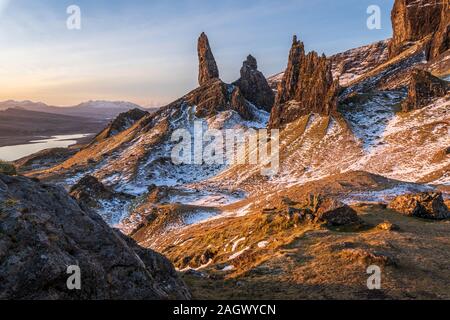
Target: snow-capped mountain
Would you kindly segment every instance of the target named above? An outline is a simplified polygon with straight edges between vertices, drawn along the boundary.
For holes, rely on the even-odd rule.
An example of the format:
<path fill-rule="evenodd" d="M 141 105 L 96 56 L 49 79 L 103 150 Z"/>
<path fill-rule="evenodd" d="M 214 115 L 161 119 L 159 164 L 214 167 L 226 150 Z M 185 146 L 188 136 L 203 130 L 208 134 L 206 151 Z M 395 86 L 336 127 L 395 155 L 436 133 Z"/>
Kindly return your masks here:
<path fill-rule="evenodd" d="M 84 117 L 88 117 L 98 119 L 111 119 L 124 112 L 136 108 L 146 110 L 140 106 L 130 102 L 116 101 L 90 101 L 82 103 L 78 105 L 65 107 L 53 106 L 46 105 L 45 103 L 40 102 L 7 100 L 7 101 L 0 102 L 0 110 L 5 110 L 11 108 L 19 108 L 31 111 L 65 115 Z"/>

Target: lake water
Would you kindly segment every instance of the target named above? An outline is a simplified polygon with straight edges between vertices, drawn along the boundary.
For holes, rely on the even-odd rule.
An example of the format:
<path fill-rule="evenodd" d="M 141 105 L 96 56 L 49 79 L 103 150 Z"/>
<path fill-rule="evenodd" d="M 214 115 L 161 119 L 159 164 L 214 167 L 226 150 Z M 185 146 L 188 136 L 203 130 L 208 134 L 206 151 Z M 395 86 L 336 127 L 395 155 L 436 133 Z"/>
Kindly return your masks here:
<path fill-rule="evenodd" d="M 0 159 L 8 161 L 14 161 L 21 158 L 43 150 L 51 148 L 65 148 L 69 146 L 77 143 L 77 140 L 86 137 L 91 134 L 74 134 L 72 135 L 57 135 L 47 139 L 37 140 L 33 140 L 26 144 L 16 145 L 12 146 L 0 147 Z"/>

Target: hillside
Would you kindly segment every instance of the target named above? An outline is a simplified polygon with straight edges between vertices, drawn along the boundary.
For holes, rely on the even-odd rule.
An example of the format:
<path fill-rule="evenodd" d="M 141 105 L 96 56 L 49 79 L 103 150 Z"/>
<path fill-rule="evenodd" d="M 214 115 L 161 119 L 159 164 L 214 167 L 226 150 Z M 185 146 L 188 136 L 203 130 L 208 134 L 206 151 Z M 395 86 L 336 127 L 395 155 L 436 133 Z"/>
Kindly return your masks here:
<path fill-rule="evenodd" d="M 421 10 L 406 0 L 396 0 L 392 14 L 393 38 L 327 57 L 314 51 L 306 52 L 304 43 L 294 35 L 285 71 L 268 79 L 259 71 L 257 59 L 250 55 L 244 59 L 239 78 L 231 84 L 223 82 L 207 36 L 202 32 L 197 43 L 199 63 L 198 87 L 152 114 L 135 109 L 122 113 L 101 130 L 93 140 L 78 151 L 48 165 L 38 162 L 24 169 L 23 175 L 65 188 L 83 210 L 96 212 L 109 224 L 135 240 L 140 246 L 159 252 L 168 258 L 192 289 L 194 298 L 307 299 L 450 299 L 447 264 L 450 257 L 450 210 L 450 101 L 448 27 L 450 22 L 446 4 L 428 0 L 420 0 Z M 232 152 L 240 161 L 209 162 L 227 151 L 223 146 L 211 151 L 208 140 L 218 141 L 231 129 L 238 130 L 237 139 L 248 139 L 242 152 Z M 367 288 L 367 267 L 376 265 L 383 273 L 383 290 L 371 291 Z M 180 139 L 180 132 L 188 136 L 185 153 L 198 162 L 179 163 L 180 155 L 173 152 Z M 207 130 L 216 134 L 210 139 L 195 140 L 199 130 Z M 273 158 L 266 162 L 263 153 L 270 141 Z M 260 129 L 258 144 L 250 144 L 252 136 L 245 135 Z M 199 148 L 202 152 L 199 160 L 194 158 Z M 268 162 L 277 169 L 267 171 Z"/>

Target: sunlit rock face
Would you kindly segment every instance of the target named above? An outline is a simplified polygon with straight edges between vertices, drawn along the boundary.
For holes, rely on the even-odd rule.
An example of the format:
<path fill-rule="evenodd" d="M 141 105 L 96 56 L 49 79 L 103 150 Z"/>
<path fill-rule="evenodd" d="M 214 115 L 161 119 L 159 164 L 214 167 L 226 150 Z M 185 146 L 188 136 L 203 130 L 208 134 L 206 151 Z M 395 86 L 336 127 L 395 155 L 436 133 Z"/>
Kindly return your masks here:
<path fill-rule="evenodd" d="M 402 104 L 402 111 L 407 112 L 413 110 L 420 109 L 428 105 L 437 98 L 445 96 L 450 91 L 450 87 L 448 82 L 435 77 L 427 71 L 416 69 L 411 72 L 411 77 L 410 81 L 409 86 L 408 96 Z"/>
<path fill-rule="evenodd" d="M 199 74 L 198 78 L 200 87 L 205 84 L 211 80 L 219 78 L 219 71 L 216 62 L 209 44 L 208 38 L 205 33 L 202 33 L 198 40 L 198 46 L 199 68 Z"/>
<path fill-rule="evenodd" d="M 270 124 L 271 127 L 278 127 L 294 121 L 303 116 L 312 113 L 316 113 L 326 115 L 337 108 L 338 81 L 333 81 L 332 70 L 332 62 L 323 55 L 319 56 L 315 51 L 305 54 L 304 45 L 302 42 L 298 41 L 296 36 L 294 36 L 292 47 L 289 55 L 288 66 L 281 82 L 278 87 L 278 91 L 274 107 L 271 115 Z"/>

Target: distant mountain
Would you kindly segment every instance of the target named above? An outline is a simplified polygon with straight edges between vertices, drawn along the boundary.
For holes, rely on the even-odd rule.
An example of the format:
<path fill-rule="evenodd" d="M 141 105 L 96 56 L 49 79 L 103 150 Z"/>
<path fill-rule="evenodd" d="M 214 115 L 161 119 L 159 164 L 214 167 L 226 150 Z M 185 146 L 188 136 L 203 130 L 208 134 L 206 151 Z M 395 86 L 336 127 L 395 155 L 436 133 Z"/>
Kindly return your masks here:
<path fill-rule="evenodd" d="M 12 108 L 19 108 L 31 111 L 41 112 L 64 115 L 85 117 L 99 119 L 111 119 L 122 113 L 135 108 L 146 110 L 146 109 L 134 103 L 121 101 L 90 101 L 79 104 L 75 106 L 66 107 L 50 106 L 41 102 L 8 100 L 6 101 L 0 102 L 0 111 Z"/>

